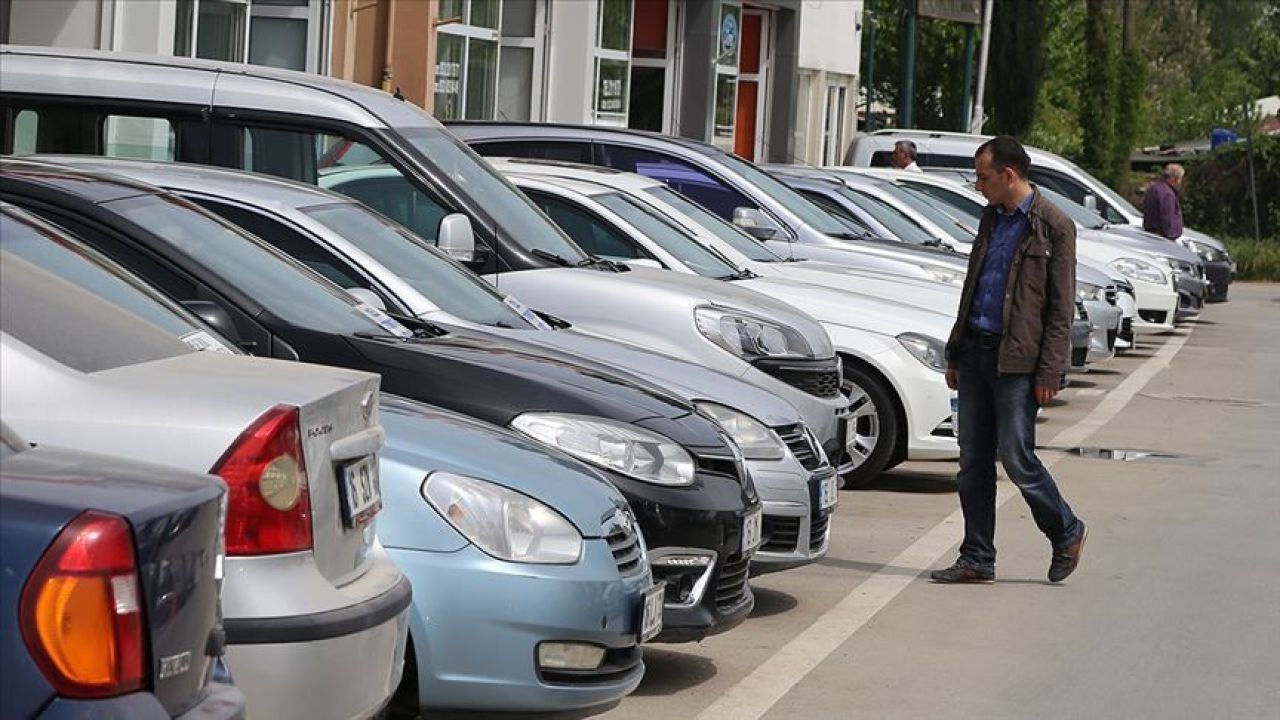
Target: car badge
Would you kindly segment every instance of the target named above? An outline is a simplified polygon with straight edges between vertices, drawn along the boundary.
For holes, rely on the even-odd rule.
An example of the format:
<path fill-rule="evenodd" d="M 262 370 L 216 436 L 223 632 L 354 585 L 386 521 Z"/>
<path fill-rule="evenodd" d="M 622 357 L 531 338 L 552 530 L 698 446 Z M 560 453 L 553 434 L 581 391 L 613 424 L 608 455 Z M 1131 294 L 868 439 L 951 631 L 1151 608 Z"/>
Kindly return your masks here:
<path fill-rule="evenodd" d="M 633 533 L 633 526 L 634 522 L 630 514 L 626 509 L 619 508 L 614 511 L 612 519 L 613 523 L 619 527 L 625 533 L 629 535 Z"/>

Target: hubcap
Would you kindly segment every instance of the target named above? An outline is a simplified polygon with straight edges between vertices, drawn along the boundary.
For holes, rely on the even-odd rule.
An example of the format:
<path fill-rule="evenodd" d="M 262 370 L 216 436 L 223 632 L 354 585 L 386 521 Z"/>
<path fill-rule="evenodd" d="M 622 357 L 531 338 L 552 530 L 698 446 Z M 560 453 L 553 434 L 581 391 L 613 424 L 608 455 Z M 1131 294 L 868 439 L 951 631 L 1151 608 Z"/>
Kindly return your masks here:
<path fill-rule="evenodd" d="M 847 422 L 845 442 L 847 454 L 846 459 L 840 468 L 840 472 L 848 472 L 862 466 L 870 457 L 877 446 L 881 431 L 879 415 L 876 405 L 865 390 L 850 381 L 846 380 L 842 388 L 850 402 L 851 414 Z"/>

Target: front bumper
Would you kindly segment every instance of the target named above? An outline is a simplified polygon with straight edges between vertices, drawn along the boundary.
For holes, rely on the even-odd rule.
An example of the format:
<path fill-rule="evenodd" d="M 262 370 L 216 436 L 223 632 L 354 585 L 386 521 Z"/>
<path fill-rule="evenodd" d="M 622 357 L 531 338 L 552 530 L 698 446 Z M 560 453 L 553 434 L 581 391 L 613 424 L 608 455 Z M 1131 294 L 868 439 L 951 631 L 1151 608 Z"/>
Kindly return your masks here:
<path fill-rule="evenodd" d="M 1134 324 L 1135 328 L 1150 331 L 1170 331 L 1174 329 L 1174 322 L 1180 298 L 1171 285 L 1159 285 L 1131 280 L 1136 296 L 1137 313 Z"/>
<path fill-rule="evenodd" d="M 1091 363 L 1104 361 L 1114 357 L 1122 323 L 1122 312 L 1120 308 L 1103 301 L 1092 300 L 1084 302 L 1091 328 L 1087 361 Z"/>
<path fill-rule="evenodd" d="M 751 574 L 756 575 L 784 570 L 812 563 L 826 555 L 829 547 L 830 516 L 835 506 L 822 510 L 817 509 L 818 487 L 824 479 L 835 475 L 835 468 L 827 465 L 811 473 L 799 467 L 799 472 L 752 470 L 761 499 L 764 512 L 761 547 L 752 558 L 750 566 Z"/>
<path fill-rule="evenodd" d="M 888 348 L 873 357 L 873 362 L 890 381 L 902 404 L 906 417 L 907 460 L 933 460 L 954 459 L 959 457 L 958 444 L 951 426 L 951 398 L 954 393 L 946 386 L 943 373 L 927 367 L 895 341 Z"/>
<path fill-rule="evenodd" d="M 1225 260 L 1204 262 L 1205 278 L 1209 284 L 1205 298 L 1206 302 L 1224 302 L 1228 301 L 1229 288 L 1234 274 L 1232 262 Z"/>
<path fill-rule="evenodd" d="M 1175 316 L 1175 320 L 1183 320 L 1193 318 L 1199 315 L 1203 307 L 1208 287 L 1209 281 L 1187 275 L 1177 274 L 1175 278 L 1175 285 L 1179 300 L 1178 306 Z"/>
<path fill-rule="evenodd" d="M 573 565 L 518 564 L 496 560 L 470 544 L 457 552 L 428 552 L 398 549 L 389 550 L 395 560 L 422 591 L 415 596 L 410 623 L 417 673 L 419 702 L 422 707 L 494 711 L 562 711 L 612 702 L 633 691 L 645 672 L 637 639 L 644 592 L 652 583 L 650 572 L 643 564 L 629 574 L 621 574 L 606 540 L 597 538 L 585 540 L 582 558 Z M 539 669 L 537 647 L 541 642 L 576 642 L 593 644 L 607 649 L 601 667 L 591 671 L 560 671 Z"/>
<path fill-rule="evenodd" d="M 1083 319 L 1074 319 L 1071 331 L 1071 357 L 1070 366 L 1072 370 L 1081 370 L 1087 366 L 1090 346 L 1090 338 L 1092 327 L 1089 320 Z"/>
<path fill-rule="evenodd" d="M 816 435 L 833 464 L 837 464 L 843 455 L 843 421 L 849 414 L 848 400 L 841 392 L 831 396 L 815 395 L 801 388 L 810 384 L 791 375 L 783 374 L 776 376 L 756 366 L 748 364 L 740 377 L 784 399 L 799 412 L 805 424 Z M 783 381 L 783 377 L 797 381 L 796 385 Z"/>

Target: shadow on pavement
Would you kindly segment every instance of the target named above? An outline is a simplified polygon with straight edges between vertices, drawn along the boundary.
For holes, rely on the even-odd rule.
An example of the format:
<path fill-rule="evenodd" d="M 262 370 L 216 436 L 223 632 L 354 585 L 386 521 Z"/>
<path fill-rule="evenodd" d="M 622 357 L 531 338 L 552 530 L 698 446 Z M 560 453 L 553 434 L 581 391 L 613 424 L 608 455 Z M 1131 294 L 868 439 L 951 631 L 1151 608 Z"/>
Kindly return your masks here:
<path fill-rule="evenodd" d="M 1121 371 L 1102 368 L 1090 368 L 1089 374 L 1092 375 L 1105 376 L 1109 376 L 1122 374 Z M 1125 358 L 1131 356 L 1131 353 L 1124 355 Z"/>
<path fill-rule="evenodd" d="M 938 463 L 939 469 L 926 471 L 913 469 L 896 469 L 888 471 L 865 483 L 859 490 L 866 490 L 913 493 L 946 493 L 955 492 L 955 475 L 956 467 L 954 463 Z"/>
<path fill-rule="evenodd" d="M 620 701 L 614 702 L 585 709 L 554 712 L 504 712 L 482 711 L 469 712 L 461 711 L 429 711 L 417 716 L 415 720 L 581 720 L 610 711 L 619 705 Z M 392 720 L 400 720 L 407 717 L 391 715 Z"/>
<path fill-rule="evenodd" d="M 667 695 L 699 685 L 716 676 L 718 671 L 714 663 L 710 658 L 663 649 L 651 644 L 643 649 L 646 669 L 644 677 L 640 685 L 632 694 L 636 696 L 646 696 Z"/>
<path fill-rule="evenodd" d="M 798 605 L 798 601 L 793 595 L 780 591 L 753 585 L 751 589 L 755 597 L 755 605 L 750 618 L 762 618 L 780 614 L 792 610 Z"/>
<path fill-rule="evenodd" d="M 872 574 L 881 572 L 888 574 L 907 576 L 913 576 L 921 574 L 918 570 L 870 562 L 842 559 L 829 556 L 818 561 L 818 565 L 839 569 L 857 571 Z"/>

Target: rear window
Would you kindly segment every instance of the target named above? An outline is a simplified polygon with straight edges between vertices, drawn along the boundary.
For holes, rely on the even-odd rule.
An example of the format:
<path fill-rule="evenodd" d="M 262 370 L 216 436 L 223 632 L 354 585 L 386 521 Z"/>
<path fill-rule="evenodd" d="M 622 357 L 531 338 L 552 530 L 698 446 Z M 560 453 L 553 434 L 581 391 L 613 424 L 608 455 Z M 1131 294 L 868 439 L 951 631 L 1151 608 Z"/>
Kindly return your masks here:
<path fill-rule="evenodd" d="M 142 290 L 133 279 L 70 246 L 62 239 L 6 214 L 0 217 L 0 329 L 60 363 L 83 372 L 94 372 L 196 352 L 198 343 L 222 344 L 202 328 Z"/>

